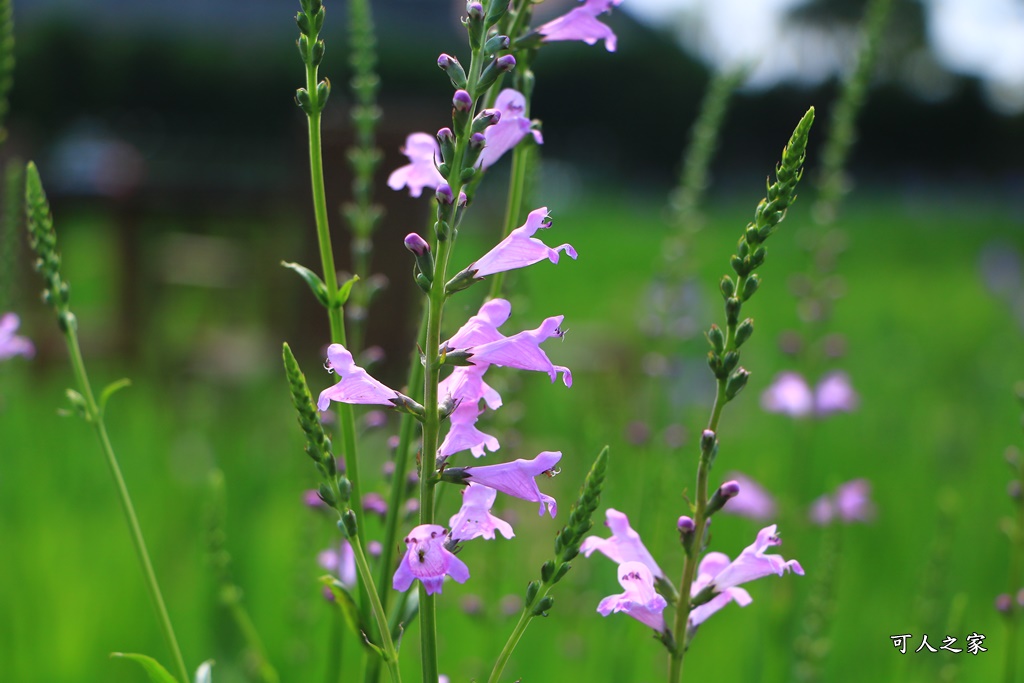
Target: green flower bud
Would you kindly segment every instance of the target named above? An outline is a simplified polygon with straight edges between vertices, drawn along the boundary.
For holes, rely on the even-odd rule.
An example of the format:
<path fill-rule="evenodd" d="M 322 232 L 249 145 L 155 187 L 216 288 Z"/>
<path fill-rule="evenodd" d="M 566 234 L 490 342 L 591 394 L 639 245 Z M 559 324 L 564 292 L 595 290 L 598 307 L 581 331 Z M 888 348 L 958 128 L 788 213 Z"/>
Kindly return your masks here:
<path fill-rule="evenodd" d="M 539 591 L 540 583 L 536 581 L 531 581 L 527 587 L 525 598 L 525 606 L 528 607 L 534 602 Z"/>
<path fill-rule="evenodd" d="M 555 565 L 553 560 L 548 560 L 542 565 L 541 572 L 541 578 L 544 583 L 550 583 L 553 575 L 555 571 Z"/>
<path fill-rule="evenodd" d="M 731 278 L 727 275 L 723 275 L 720 281 L 720 290 L 724 298 L 728 299 L 734 295 L 735 291 L 735 284 Z"/>
<path fill-rule="evenodd" d="M 748 371 L 741 367 L 734 372 L 730 376 L 726 384 L 725 395 L 728 400 L 732 400 L 746 385 L 750 375 Z"/>
<path fill-rule="evenodd" d="M 741 347 L 751 336 L 754 330 L 753 322 L 752 318 L 747 318 L 740 323 L 736 329 L 735 342 L 737 348 Z"/>
<path fill-rule="evenodd" d="M 742 297 L 743 301 L 749 300 L 757 290 L 761 283 L 761 278 L 756 274 L 752 274 L 746 281 L 743 288 Z"/>
<path fill-rule="evenodd" d="M 715 324 L 713 324 L 706 334 L 709 343 L 713 349 L 717 354 L 721 354 L 723 352 L 725 345 L 725 336 L 721 329 Z"/>
<path fill-rule="evenodd" d="M 551 596 L 544 596 L 532 610 L 532 616 L 536 617 L 539 616 L 548 617 L 547 611 L 553 606 L 554 600 Z"/>

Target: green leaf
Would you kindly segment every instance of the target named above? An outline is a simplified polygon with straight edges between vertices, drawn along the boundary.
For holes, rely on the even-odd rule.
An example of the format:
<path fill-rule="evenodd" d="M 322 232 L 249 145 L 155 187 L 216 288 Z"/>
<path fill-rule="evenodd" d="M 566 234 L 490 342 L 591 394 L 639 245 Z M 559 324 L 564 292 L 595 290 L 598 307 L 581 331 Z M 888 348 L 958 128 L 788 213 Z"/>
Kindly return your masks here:
<path fill-rule="evenodd" d="M 114 393 L 131 385 L 131 380 L 127 378 L 122 378 L 107 385 L 101 392 L 99 399 L 99 409 L 101 413 L 104 412 L 106 403 Z"/>
<path fill-rule="evenodd" d="M 136 662 L 144 669 L 153 683 L 180 683 L 158 662 L 154 659 L 146 655 L 131 653 L 116 653 L 111 653 L 111 657 L 122 658 Z"/>
<path fill-rule="evenodd" d="M 347 302 L 350 296 L 353 285 L 360 279 L 358 275 L 354 275 L 353 277 L 341 285 L 335 298 L 335 307 L 343 307 Z"/>
<path fill-rule="evenodd" d="M 359 611 L 355 600 L 347 588 L 330 575 L 325 575 L 319 579 L 331 592 L 335 599 L 335 603 L 339 608 L 347 624 L 356 636 L 365 640 L 365 635 L 368 631 L 365 624 L 361 622 Z M 368 645 L 374 646 L 367 640 Z"/>
<path fill-rule="evenodd" d="M 317 274 L 305 267 L 297 263 L 281 261 L 281 265 L 296 272 L 307 284 L 320 303 L 326 307 L 330 307 L 327 288 L 323 281 Z"/>

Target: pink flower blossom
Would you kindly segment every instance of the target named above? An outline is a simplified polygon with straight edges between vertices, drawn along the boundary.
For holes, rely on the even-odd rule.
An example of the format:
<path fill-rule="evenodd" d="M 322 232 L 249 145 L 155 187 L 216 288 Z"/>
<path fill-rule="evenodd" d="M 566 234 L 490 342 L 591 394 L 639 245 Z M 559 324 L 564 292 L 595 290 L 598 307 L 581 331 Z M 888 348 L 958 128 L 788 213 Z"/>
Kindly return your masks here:
<path fill-rule="evenodd" d="M 506 338 L 497 329 L 507 321 L 511 313 L 511 303 L 504 299 L 496 298 L 488 301 L 482 305 L 477 314 L 473 316 L 443 345 L 452 348 L 467 348 Z"/>
<path fill-rule="evenodd" d="M 450 429 L 444 440 L 438 449 L 438 458 L 446 458 L 451 455 L 468 449 L 476 459 L 485 455 L 485 448 L 493 452 L 500 448 L 500 444 L 495 437 L 482 432 L 475 427 L 477 420 L 481 412 L 476 401 L 463 401 L 452 413 L 450 417 Z"/>
<path fill-rule="evenodd" d="M 600 14 L 610 11 L 611 7 L 619 5 L 622 0 L 586 0 L 583 4 L 574 8 L 564 15 L 538 27 L 537 32 L 543 35 L 545 42 L 572 40 L 579 40 L 593 46 L 598 40 L 603 40 L 607 51 L 612 52 L 616 51 L 616 36 L 609 27 L 596 18 Z"/>
<path fill-rule="evenodd" d="M 539 514 L 543 515 L 546 507 L 552 518 L 557 514 L 557 503 L 554 498 L 541 493 L 534 478 L 543 473 L 553 477 L 555 466 L 561 458 L 561 452 L 542 452 L 532 460 L 519 459 L 506 463 L 484 466 L 473 466 L 465 468 L 466 481 L 482 485 L 521 499 L 540 503 Z"/>
<path fill-rule="evenodd" d="M 548 247 L 539 239 L 532 236 L 540 229 L 547 229 L 552 225 L 545 206 L 530 212 L 523 226 L 515 229 L 503 240 L 466 269 L 472 271 L 475 278 L 481 278 L 496 273 L 524 267 L 547 259 L 556 264 L 559 260 L 559 255 L 562 250 L 573 259 L 577 259 L 577 253 L 571 245 L 563 244 L 553 248 Z"/>
<path fill-rule="evenodd" d="M 0 360 L 5 360 L 17 355 L 29 358 L 33 356 L 35 351 L 33 344 L 27 338 L 14 335 L 20 324 L 20 318 L 15 313 L 6 313 L 0 319 Z"/>
<path fill-rule="evenodd" d="M 444 576 L 449 576 L 457 582 L 464 583 L 469 577 L 468 566 L 443 546 L 446 535 L 444 527 L 432 524 L 416 526 L 405 539 L 407 551 L 393 577 L 393 589 L 400 591 L 407 591 L 415 579 L 419 579 L 425 588 L 428 595 L 441 592 Z"/>
<path fill-rule="evenodd" d="M 811 504 L 809 514 L 812 521 L 816 524 L 824 526 L 837 519 L 842 522 L 864 522 L 869 521 L 874 517 L 875 508 L 870 498 L 871 483 L 866 479 L 860 478 L 841 484 L 834 493 L 824 495 L 817 499 Z"/>
<path fill-rule="evenodd" d="M 331 401 L 354 404 L 377 404 L 391 406 L 395 404 L 391 399 L 402 398 L 400 393 L 384 385 L 369 375 L 366 371 L 355 364 L 351 353 L 340 344 L 331 344 L 328 348 L 328 370 L 338 374 L 341 381 L 322 391 L 318 400 L 319 411 L 326 411 Z"/>
<path fill-rule="evenodd" d="M 659 632 L 664 632 L 667 628 L 662 614 L 668 602 L 654 590 L 654 578 L 648 566 L 641 562 L 631 561 L 618 565 L 618 578 L 621 586 L 625 589 L 623 593 L 606 597 L 598 604 L 597 611 L 604 617 L 613 612 L 623 612 Z"/>
<path fill-rule="evenodd" d="M 417 132 L 409 135 L 404 146 L 401 151 L 409 159 L 410 163 L 395 170 L 388 176 L 387 185 L 394 190 L 399 190 L 405 187 L 409 188 L 410 196 L 419 198 L 423 189 L 428 187 L 432 190 L 436 190 L 445 180 L 437 169 L 435 164 L 439 163 L 440 156 L 440 148 L 435 137 L 427 133 Z"/>
<path fill-rule="evenodd" d="M 439 383 L 438 395 L 442 397 L 450 397 L 454 400 L 476 404 L 482 399 L 490 409 L 495 410 L 503 405 L 501 396 L 482 379 L 488 365 L 482 364 L 481 365 L 461 366 L 455 367 L 451 375 Z"/>
<path fill-rule="evenodd" d="M 765 549 L 782 543 L 776 532 L 777 525 L 770 525 L 759 532 L 755 542 L 743 550 L 737 558 L 717 572 L 706 585 L 719 593 L 743 583 L 772 574 L 782 576 L 788 569 L 799 575 L 804 575 L 804 571 L 798 561 L 794 560 L 785 561 L 780 555 L 766 555 Z"/>
<path fill-rule="evenodd" d="M 486 143 L 476 164 L 485 170 L 494 163 L 505 153 L 513 148 L 528 134 L 532 134 L 537 144 L 543 144 L 543 139 L 540 131 L 532 130 L 532 122 L 523 115 L 526 107 L 525 97 L 515 89 L 507 88 L 500 92 L 495 102 L 495 108 L 501 113 L 498 122 L 486 128 L 484 132 Z"/>
<path fill-rule="evenodd" d="M 590 536 L 583 541 L 580 549 L 587 558 L 596 550 L 602 553 L 612 560 L 620 565 L 627 562 L 639 562 L 643 564 L 656 576 L 665 576 L 643 543 L 638 533 L 631 528 L 627 516 L 621 512 L 610 508 L 606 510 L 606 525 L 612 530 L 612 537 L 605 539 L 595 536 Z"/>
<path fill-rule="evenodd" d="M 452 538 L 462 541 L 466 541 L 479 537 L 489 540 L 493 540 L 497 529 L 507 540 L 515 536 L 510 524 L 494 516 L 490 512 L 496 499 L 497 491 L 484 485 L 470 483 L 462 492 L 463 502 L 459 511 L 450 519 L 451 533 Z"/>
<path fill-rule="evenodd" d="M 825 375 L 819 382 L 815 391 L 815 411 L 817 415 L 822 416 L 837 412 L 852 412 L 859 406 L 859 397 L 851 385 L 848 375 L 841 371 L 834 371 Z"/>
<path fill-rule="evenodd" d="M 554 365 L 539 345 L 551 337 L 561 338 L 564 334 L 559 326 L 565 316 L 554 316 L 544 320 L 538 328 L 524 331 L 508 337 L 477 346 L 468 347 L 472 355 L 469 361 L 476 365 L 492 365 L 527 370 L 546 372 L 553 383 L 557 379 L 558 372 L 562 374 L 563 383 L 569 388 L 572 384 L 572 373 L 567 367 Z"/>
<path fill-rule="evenodd" d="M 736 480 L 739 484 L 740 490 L 739 494 L 729 500 L 722 508 L 722 512 L 733 514 L 760 521 L 766 520 L 775 517 L 776 509 L 776 504 L 772 496 L 756 482 L 742 474 L 737 472 L 731 472 L 725 475 L 726 480 Z"/>
<path fill-rule="evenodd" d="M 348 588 L 356 586 L 357 574 L 354 552 L 348 540 L 341 540 L 336 547 L 325 550 L 318 554 L 318 563 L 321 567 L 335 575 L 341 584 Z"/>
<path fill-rule="evenodd" d="M 688 621 L 690 628 L 698 626 L 713 614 L 722 608 L 730 602 L 734 601 L 742 607 L 749 605 L 753 600 L 745 589 L 735 586 L 723 590 L 708 602 L 691 609 Z M 719 552 L 710 552 L 703 557 L 698 567 L 698 573 L 691 587 L 691 597 L 696 596 L 710 583 L 714 577 L 725 569 L 730 563 L 728 556 Z"/>

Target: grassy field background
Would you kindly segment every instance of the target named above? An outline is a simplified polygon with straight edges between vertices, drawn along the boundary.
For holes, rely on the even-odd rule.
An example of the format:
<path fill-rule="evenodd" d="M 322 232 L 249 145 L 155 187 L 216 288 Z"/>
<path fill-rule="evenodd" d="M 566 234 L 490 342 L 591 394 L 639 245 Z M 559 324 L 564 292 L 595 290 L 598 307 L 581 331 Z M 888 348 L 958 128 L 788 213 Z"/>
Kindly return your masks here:
<path fill-rule="evenodd" d="M 714 480 L 735 469 L 754 477 L 779 498 L 783 557 L 800 559 L 807 576 L 764 579 L 748 586 L 755 602 L 744 610 L 732 605 L 704 624 L 687 659 L 687 680 L 792 681 L 793 643 L 807 621 L 812 585 L 827 573 L 838 588 L 822 680 L 997 681 L 1010 644 L 992 599 L 1006 589 L 1009 546 L 999 521 L 1010 513 L 1003 449 L 1023 441 L 1013 384 L 1024 377 L 1021 321 L 984 284 L 978 256 L 987 244 L 1019 254 L 1024 242 L 1020 206 L 932 194 L 915 197 L 865 193 L 845 210 L 841 224 L 850 241 L 838 267 L 848 286 L 829 329 L 845 336 L 849 353 L 833 365 L 848 371 L 861 398 L 860 410 L 813 423 L 762 412 L 757 399 L 776 372 L 793 366 L 776 344 L 780 332 L 800 326 L 786 278 L 808 265 L 799 241 L 810 228 L 809 202 L 799 201 L 769 246 L 763 287 L 744 310 L 758 325 L 742 361 L 754 373 L 745 392 L 726 410 Z M 95 385 L 130 374 L 134 385 L 110 400 L 108 421 L 189 666 L 213 657 L 217 683 L 247 680 L 241 639 L 223 608 L 208 563 L 209 472 L 222 469 L 227 485 L 226 531 L 234 575 L 283 681 L 322 681 L 330 650 L 352 661 L 362 656 L 353 637 L 339 635 L 336 614 L 320 595 L 316 554 L 335 539 L 331 523 L 302 506 L 302 491 L 315 485 L 277 359 L 283 340 L 310 350 L 299 357 L 315 393 L 329 383 L 314 349 L 328 340 L 303 338 L 307 328 L 279 329 L 233 307 L 240 328 L 256 331 L 251 366 L 229 380 L 197 370 L 188 355 L 196 315 L 211 316 L 210 292 L 168 285 L 143 335 L 146 362 L 128 369 L 103 347 L 104 301 L 119 286 L 104 269 L 115 239 L 102 215 L 70 213 L 56 218 Z M 574 369 L 571 390 L 535 374 L 498 373 L 507 405 L 485 426 L 504 443 L 492 462 L 562 450 L 562 474 L 540 486 L 560 500 L 559 519 L 537 518 L 533 504 L 501 497 L 494 512 L 515 524 L 516 539 L 468 543 L 462 554 L 473 575 L 465 585 L 446 584 L 439 605 L 441 670 L 455 681 L 484 680 L 516 618 L 503 612 L 536 576 L 589 464 L 603 445 L 611 445 L 611 464 L 602 506 L 624 510 L 670 577 L 682 571 L 675 520 L 686 511 L 683 493 L 694 486 L 698 435 L 707 419 L 712 379 L 703 364 L 704 342 L 667 343 L 640 332 L 666 232 L 659 198 L 592 192 L 556 207 L 550 243 L 572 242 L 581 258 L 531 267 L 510 279 L 514 316 L 505 329 L 533 328 L 546 315 L 565 314 L 566 339 L 546 345 L 554 362 Z M 135 666 L 107 658 L 112 651 L 145 652 L 167 661 L 103 460 L 88 425 L 56 414 L 71 379 L 46 312 L 26 295 L 23 332 L 35 339 L 50 362 L 13 360 L 0 365 L 0 681 L 140 681 Z M 602 619 L 594 610 L 601 597 L 619 591 L 612 562 L 597 556 L 579 560 L 557 589 L 551 617 L 532 624 L 505 673 L 508 681 L 657 681 L 665 678 L 665 656 L 646 628 L 621 614 Z M 716 284 L 759 196 L 718 197 L 690 252 L 698 325 L 723 321 Z M 810 500 L 855 476 L 871 479 L 878 513 L 874 522 L 840 528 L 841 553 L 833 562 L 821 561 L 825 532 L 805 521 Z M 936 648 L 947 634 L 962 640 L 971 631 L 986 635 L 987 653 L 898 653 L 889 636 L 909 632 L 915 650 L 924 632 Z M 721 514 L 715 518 L 711 548 L 734 556 L 753 540 L 760 524 Z M 366 490 L 384 490 L 379 478 L 395 422 L 368 434 L 361 454 Z M 675 402 L 660 397 L 666 383 L 644 372 L 652 348 L 687 369 L 670 386 Z M 467 224 L 455 260 L 468 262 L 490 242 Z M 448 322 L 452 330 L 474 309 L 484 292 L 472 290 L 453 301 Z M 404 678 L 418 680 L 416 626 L 402 641 Z M 284 278 L 270 262 L 251 267 L 267 281 L 241 284 L 259 291 Z M 667 445 L 663 433 L 670 424 L 683 428 L 682 445 Z M 638 420 L 651 428 L 646 442 L 626 438 Z M 404 356 L 394 356 L 380 373 L 401 377 Z M 438 516 L 447 519 L 458 503 L 448 494 Z"/>

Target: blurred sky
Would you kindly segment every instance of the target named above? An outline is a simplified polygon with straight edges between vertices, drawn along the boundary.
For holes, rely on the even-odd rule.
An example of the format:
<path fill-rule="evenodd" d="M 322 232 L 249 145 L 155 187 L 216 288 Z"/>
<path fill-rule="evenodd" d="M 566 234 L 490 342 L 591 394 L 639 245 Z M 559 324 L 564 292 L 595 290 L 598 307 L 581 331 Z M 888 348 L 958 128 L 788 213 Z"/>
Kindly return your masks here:
<path fill-rule="evenodd" d="M 747 87 L 768 88 L 786 81 L 818 83 L 849 67 L 856 36 L 849 28 L 828 29 L 785 21 L 786 12 L 806 4 L 805 0 L 624 0 L 621 7 L 648 24 L 672 27 L 682 43 L 718 69 L 747 63 L 753 69 Z M 1005 114 L 1024 110 L 1024 0 L 921 0 L 928 43 L 936 60 L 949 71 L 981 78 L 989 104 Z M 894 0 L 898 3 L 918 0 Z"/>

